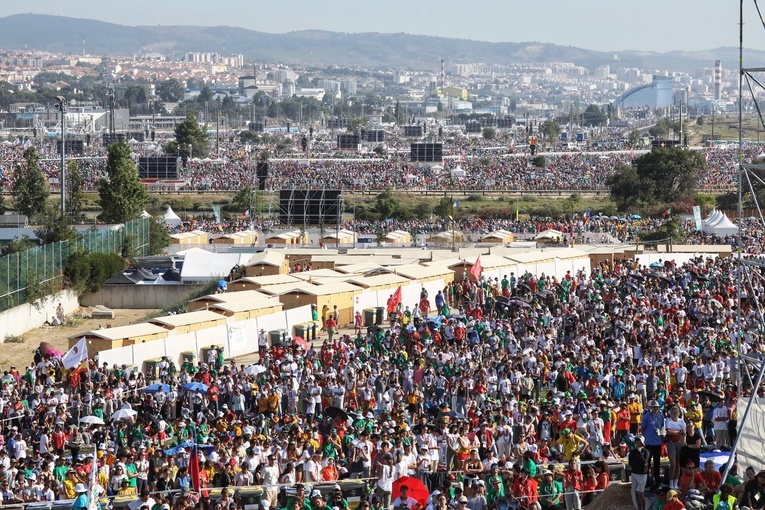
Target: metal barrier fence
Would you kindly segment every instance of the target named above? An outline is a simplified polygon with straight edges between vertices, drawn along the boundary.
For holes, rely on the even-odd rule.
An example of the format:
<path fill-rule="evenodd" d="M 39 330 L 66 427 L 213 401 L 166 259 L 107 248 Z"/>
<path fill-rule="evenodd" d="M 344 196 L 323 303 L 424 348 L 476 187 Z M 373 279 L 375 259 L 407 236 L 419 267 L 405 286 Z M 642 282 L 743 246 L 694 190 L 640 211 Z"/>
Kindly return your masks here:
<path fill-rule="evenodd" d="M 56 281 L 62 279 L 64 266 L 69 255 L 76 252 L 119 253 L 125 240 L 129 240 L 133 254 L 144 257 L 148 254 L 149 238 L 149 218 L 139 218 L 120 225 L 92 229 L 72 240 L 52 243 L 33 247 L 26 250 L 0 257 L 0 312 L 26 302 L 30 286 L 40 286 L 44 289 L 54 289 Z"/>

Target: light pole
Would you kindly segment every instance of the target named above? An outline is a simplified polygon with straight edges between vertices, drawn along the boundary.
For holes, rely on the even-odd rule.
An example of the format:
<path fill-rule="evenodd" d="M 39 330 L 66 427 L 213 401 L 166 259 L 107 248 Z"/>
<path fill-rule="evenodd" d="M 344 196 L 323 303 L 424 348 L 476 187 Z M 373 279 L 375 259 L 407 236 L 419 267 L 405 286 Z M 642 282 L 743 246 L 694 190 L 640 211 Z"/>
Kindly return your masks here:
<path fill-rule="evenodd" d="M 61 211 L 62 217 L 65 216 L 66 210 L 66 178 L 65 155 L 65 122 L 66 104 L 64 96 L 56 96 L 55 98 L 57 102 L 56 107 L 61 112 L 61 147 L 60 151 L 61 159 L 61 175 L 60 179 L 61 199 Z"/>

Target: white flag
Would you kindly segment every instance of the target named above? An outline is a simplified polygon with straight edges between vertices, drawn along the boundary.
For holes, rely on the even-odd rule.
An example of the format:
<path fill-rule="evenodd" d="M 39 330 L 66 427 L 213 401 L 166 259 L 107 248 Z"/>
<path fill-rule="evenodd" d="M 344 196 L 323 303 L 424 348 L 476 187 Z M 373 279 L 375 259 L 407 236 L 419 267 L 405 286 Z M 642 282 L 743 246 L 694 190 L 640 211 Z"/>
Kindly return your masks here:
<path fill-rule="evenodd" d="M 88 358 L 87 346 L 85 337 L 82 337 L 62 358 L 62 365 L 67 369 L 72 369 L 80 365 L 85 360 Z"/>

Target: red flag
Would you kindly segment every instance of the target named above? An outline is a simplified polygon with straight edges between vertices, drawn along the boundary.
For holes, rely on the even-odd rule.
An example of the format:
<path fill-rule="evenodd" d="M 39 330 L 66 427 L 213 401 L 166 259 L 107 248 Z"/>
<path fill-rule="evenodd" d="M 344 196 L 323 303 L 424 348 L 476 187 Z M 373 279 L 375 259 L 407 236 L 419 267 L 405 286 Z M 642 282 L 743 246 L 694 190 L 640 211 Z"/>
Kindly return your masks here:
<path fill-rule="evenodd" d="M 470 270 L 470 274 L 477 280 L 479 279 L 482 272 L 482 266 L 480 260 L 480 255 L 479 255 L 476 261 L 473 265 Z"/>
<path fill-rule="evenodd" d="M 188 468 L 191 482 L 194 489 L 198 494 L 200 492 L 201 482 L 200 476 L 199 459 L 197 445 L 194 445 L 191 450 L 191 455 L 190 455 Z"/>
<path fill-rule="evenodd" d="M 402 290 L 401 286 L 399 286 L 394 293 L 392 297 L 391 306 L 394 311 L 402 301 Z"/>

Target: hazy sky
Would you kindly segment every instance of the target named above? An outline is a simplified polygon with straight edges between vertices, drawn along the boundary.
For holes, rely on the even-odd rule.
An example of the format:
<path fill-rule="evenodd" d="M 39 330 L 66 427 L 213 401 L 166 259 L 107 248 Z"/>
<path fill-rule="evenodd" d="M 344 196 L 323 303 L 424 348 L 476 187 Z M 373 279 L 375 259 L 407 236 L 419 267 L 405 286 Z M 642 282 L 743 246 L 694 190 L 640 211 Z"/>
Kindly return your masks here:
<path fill-rule="evenodd" d="M 0 16 L 29 12 L 95 19 L 128 25 L 228 25 L 275 33 L 309 29 L 318 29 L 342 32 L 398 32 L 499 42 L 521 42 L 534 41 L 567 45 L 596 50 L 648 50 L 652 51 L 699 50 L 738 45 L 739 2 L 734 0 L 437 0 L 270 0 L 226 0 L 220 1 L 180 0 L 37 0 L 32 3 L 4 1 L 0 9 Z M 765 49 L 765 29 L 758 20 L 753 0 L 744 0 L 745 47 Z"/>

